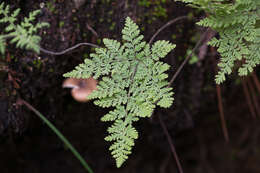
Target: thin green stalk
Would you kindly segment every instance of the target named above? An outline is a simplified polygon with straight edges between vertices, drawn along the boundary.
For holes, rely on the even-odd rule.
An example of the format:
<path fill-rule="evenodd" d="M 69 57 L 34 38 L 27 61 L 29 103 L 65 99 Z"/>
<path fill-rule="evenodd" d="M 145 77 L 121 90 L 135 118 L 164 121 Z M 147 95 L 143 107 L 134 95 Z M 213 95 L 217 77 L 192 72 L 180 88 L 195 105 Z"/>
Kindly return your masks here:
<path fill-rule="evenodd" d="M 46 118 L 37 110 L 27 102 L 21 99 L 20 99 L 16 102 L 22 104 L 26 106 L 32 111 L 41 119 L 45 122 L 48 127 L 58 136 L 71 151 L 74 155 L 80 162 L 83 166 L 89 173 L 93 173 L 92 169 L 89 166 L 83 158 L 73 146 L 61 132 Z"/>

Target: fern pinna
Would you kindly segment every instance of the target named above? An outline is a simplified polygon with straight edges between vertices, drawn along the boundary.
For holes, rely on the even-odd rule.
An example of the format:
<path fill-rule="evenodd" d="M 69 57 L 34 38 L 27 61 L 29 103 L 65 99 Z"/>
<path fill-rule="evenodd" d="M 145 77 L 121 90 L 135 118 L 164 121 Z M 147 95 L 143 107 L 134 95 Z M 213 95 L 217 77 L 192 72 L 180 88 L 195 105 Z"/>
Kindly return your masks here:
<path fill-rule="evenodd" d="M 3 3 L 1 3 L 0 6 L 0 24 L 3 23 L 7 23 L 7 25 L 4 30 L 5 34 L 0 33 L 0 53 L 4 54 L 5 53 L 6 43 L 5 43 L 7 39 L 12 38 L 10 42 L 11 43 L 16 43 L 16 47 L 19 48 L 24 48 L 28 50 L 32 50 L 39 54 L 40 50 L 40 45 L 41 37 L 36 35 L 37 31 L 43 27 L 49 26 L 49 24 L 45 22 L 41 22 L 34 24 L 32 23 L 35 21 L 36 17 L 40 12 L 40 10 L 36 10 L 32 12 L 30 12 L 28 17 L 25 17 L 21 23 L 20 24 L 16 24 L 17 20 L 17 17 L 20 11 L 20 9 L 16 9 L 13 13 L 10 14 L 10 6 Z"/>
<path fill-rule="evenodd" d="M 89 99 L 96 99 L 93 103 L 103 108 L 110 107 L 116 108 L 109 112 L 101 118 L 101 121 L 113 121 L 113 125 L 107 129 L 109 134 L 104 140 L 113 142 L 109 149 L 116 162 L 117 167 L 120 167 L 128 157 L 134 145 L 134 140 L 138 138 L 138 133 L 132 124 L 140 118 L 150 117 L 156 105 L 165 108 L 170 107 L 173 101 L 173 95 L 172 88 L 168 87 L 167 75 L 165 72 L 169 69 L 169 65 L 158 60 L 165 57 L 176 46 L 166 41 L 157 41 L 151 46 L 143 40 L 143 35 L 140 35 L 140 31 L 137 25 L 127 16 L 122 33 L 123 44 L 115 40 L 105 38 L 103 41 L 105 48 L 96 48 L 94 53 L 90 54 L 91 59 L 85 59 L 84 63 L 80 64 L 71 72 L 64 74 L 65 77 L 80 78 L 88 78 L 92 76 L 96 79 L 101 78 L 97 88 L 89 97 Z"/>
<path fill-rule="evenodd" d="M 260 0 L 236 0 L 232 1 L 228 0 L 181 0 L 181 1 L 189 3 L 194 7 L 200 8 L 206 11 L 209 16 L 198 22 L 198 24 L 207 27 L 211 28 L 219 33 L 219 38 L 214 38 L 208 43 L 211 45 L 216 47 L 221 56 L 220 61 L 218 65 L 220 70 L 216 76 L 216 83 L 218 84 L 222 83 L 225 79 L 225 75 L 231 73 L 235 63 L 238 61 L 242 64 L 237 71 L 240 76 L 246 75 L 251 72 L 256 65 L 260 64 L 260 30 L 259 26 L 260 14 Z"/>

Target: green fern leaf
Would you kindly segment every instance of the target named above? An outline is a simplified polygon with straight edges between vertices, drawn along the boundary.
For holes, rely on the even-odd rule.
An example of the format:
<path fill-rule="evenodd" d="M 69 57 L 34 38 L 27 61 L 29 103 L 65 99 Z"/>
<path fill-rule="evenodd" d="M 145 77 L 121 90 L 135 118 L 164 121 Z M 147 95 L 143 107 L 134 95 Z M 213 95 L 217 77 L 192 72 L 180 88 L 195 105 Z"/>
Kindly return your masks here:
<path fill-rule="evenodd" d="M 9 5 L 4 6 L 6 5 L 2 2 L 0 5 L 0 23 L 8 23 L 4 30 L 5 34 L 4 35 L 0 35 L 2 37 L 12 38 L 10 42 L 11 43 L 15 43 L 17 48 L 23 48 L 21 49 L 31 50 L 37 53 L 41 52 L 40 51 L 40 45 L 41 37 L 37 36 L 36 33 L 38 30 L 44 27 L 48 27 L 49 25 L 50 24 L 44 22 L 40 23 L 36 23 L 34 26 L 33 22 L 36 20 L 36 16 L 40 13 L 39 9 L 29 13 L 29 17 L 25 17 L 23 20 L 20 24 L 16 24 L 17 18 L 18 14 L 19 16 L 20 9 L 16 9 L 12 14 L 10 14 Z M 6 48 L 1 45 L 1 52 L 2 54 L 6 51 L 3 50 Z"/>
<path fill-rule="evenodd" d="M 172 88 L 168 88 L 168 76 L 165 72 L 171 67 L 164 62 L 158 62 L 159 58 L 163 58 L 176 46 L 166 41 L 157 41 L 152 47 L 144 41 L 139 29 L 137 25 L 127 16 L 125 26 L 122 31 L 123 44 L 115 40 L 109 39 L 102 39 L 106 48 L 96 48 L 94 53 L 89 54 L 91 59 L 86 59 L 83 63 L 79 65 L 71 72 L 64 74 L 65 77 L 87 78 L 91 76 L 98 78 L 102 77 L 98 84 L 97 89 L 88 96 L 88 99 L 96 99 L 93 103 L 103 108 L 114 107 L 115 109 L 104 115 L 101 119 L 103 121 L 114 121 L 113 125 L 107 129 L 109 134 L 104 140 L 113 142 L 110 148 L 112 156 L 115 158 L 117 167 L 122 165 L 131 153 L 134 142 L 138 137 L 138 133 L 132 124 L 140 119 L 138 118 L 150 117 L 155 108 L 156 104 L 162 107 L 168 107 L 172 104 L 173 98 Z"/>
<path fill-rule="evenodd" d="M 124 107 L 125 106 L 119 105 L 121 106 L 117 106 L 113 111 L 111 111 L 105 115 L 101 118 L 101 121 L 115 121 L 117 119 L 121 119 L 125 117 L 126 117 L 127 113 Z"/>
<path fill-rule="evenodd" d="M 5 41 L 3 37 L 1 35 L 0 38 L 0 53 L 3 54 L 5 53 Z"/>
<path fill-rule="evenodd" d="M 220 1 L 210 0 L 180 0 L 187 3 L 192 3 L 194 7 L 202 9 L 206 11 L 209 15 L 205 18 L 196 23 L 202 26 L 209 27 L 218 32 L 219 34 L 219 39 L 213 38 L 209 43 L 210 45 L 216 47 L 221 56 L 220 61 L 218 65 L 219 69 L 218 73 L 216 76 L 215 80 L 217 84 L 224 82 L 226 78 L 225 75 L 229 75 L 235 67 L 236 62 L 240 62 L 242 66 L 238 68 L 238 74 L 241 76 L 246 75 L 253 71 L 256 66 L 260 64 L 259 47 L 259 26 L 257 26 L 257 23 L 260 19 L 259 13 L 260 1 L 258 0 L 248 0 L 230 1 L 226 1 L 218 0 Z"/>
<path fill-rule="evenodd" d="M 157 61 L 158 60 L 160 59 L 158 58 L 164 58 L 171 50 L 175 48 L 175 45 L 171 43 L 168 42 L 170 41 L 160 40 L 158 41 L 157 41 L 153 44 L 152 49 L 152 58 Z"/>

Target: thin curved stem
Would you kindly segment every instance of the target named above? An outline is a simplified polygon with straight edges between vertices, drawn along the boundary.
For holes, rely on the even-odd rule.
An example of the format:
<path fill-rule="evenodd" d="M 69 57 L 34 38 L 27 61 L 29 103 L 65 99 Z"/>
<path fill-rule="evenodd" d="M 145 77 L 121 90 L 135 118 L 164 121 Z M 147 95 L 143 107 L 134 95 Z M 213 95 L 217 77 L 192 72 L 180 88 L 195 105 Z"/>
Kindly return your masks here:
<path fill-rule="evenodd" d="M 171 25 L 180 20 L 188 18 L 188 16 L 182 16 L 178 17 L 168 22 L 160 28 L 157 30 L 157 31 L 152 37 L 149 42 L 150 45 L 154 40 L 157 35 L 163 30 L 167 27 Z"/>
<path fill-rule="evenodd" d="M 46 118 L 37 110 L 31 105 L 29 103 L 22 99 L 20 99 L 16 102 L 19 104 L 24 105 L 29 109 L 35 113 L 41 120 L 45 122 L 48 127 L 59 137 L 61 141 L 63 141 L 66 146 L 70 149 L 73 154 L 80 162 L 83 166 L 89 173 L 93 173 L 92 169 L 89 166 L 84 159 L 73 146 L 61 132 Z"/>
<path fill-rule="evenodd" d="M 229 141 L 229 135 L 227 127 L 227 125 L 224 112 L 223 104 L 222 99 L 223 101 L 222 97 L 220 85 L 216 85 L 217 97 L 218 103 L 218 107 L 220 115 L 221 124 L 224 137 L 226 142 L 228 143 Z"/>
<path fill-rule="evenodd" d="M 175 148 L 173 142 L 172 138 L 171 138 L 169 133 L 164 122 L 163 121 L 160 114 L 157 116 L 159 117 L 159 121 L 165 135 L 166 135 L 168 142 L 170 146 L 171 151 L 175 159 L 179 173 L 183 173 L 183 169 L 181 165 L 180 161 Z"/>
<path fill-rule="evenodd" d="M 185 58 L 187 59 L 185 59 L 177 70 L 176 72 L 171 79 L 169 83 L 168 87 L 170 87 L 183 68 L 186 63 L 187 63 L 190 58 L 194 53 L 196 49 L 197 49 L 204 39 L 209 31 L 210 31 L 210 28 L 208 28 L 203 34 L 199 41 L 197 42 L 195 46 L 192 50 L 192 52 L 188 55 L 189 56 Z"/>
<path fill-rule="evenodd" d="M 56 52 L 44 49 L 45 48 L 40 47 L 40 51 L 47 54 L 54 55 L 62 55 L 70 51 L 72 51 L 72 50 L 84 45 L 86 46 L 90 46 L 98 48 L 99 46 L 95 44 L 89 43 L 78 43 L 80 44 L 76 44 L 76 45 L 62 51 L 58 52 Z"/>
<path fill-rule="evenodd" d="M 255 118 L 256 120 L 256 113 L 254 109 L 253 105 L 249 92 L 246 82 L 247 81 L 242 80 L 242 85 L 246 99 L 247 103 L 249 107 L 250 112 L 254 120 Z"/>
<path fill-rule="evenodd" d="M 89 46 L 95 47 L 98 48 L 99 46 L 95 44 L 91 43 L 78 43 L 80 44 L 76 44 L 76 45 L 62 51 L 58 52 L 47 50 L 41 47 L 40 46 L 40 51 L 47 54 L 54 55 L 62 55 L 69 52 L 69 51 L 73 51 L 72 50 L 84 45 Z M 182 17 L 178 17 L 168 22 L 163 26 L 159 29 L 157 31 L 152 37 L 149 42 L 149 44 L 151 44 L 157 35 L 163 30 L 167 27 L 171 25 L 179 20 L 187 18 L 187 16 L 180 16 Z"/>

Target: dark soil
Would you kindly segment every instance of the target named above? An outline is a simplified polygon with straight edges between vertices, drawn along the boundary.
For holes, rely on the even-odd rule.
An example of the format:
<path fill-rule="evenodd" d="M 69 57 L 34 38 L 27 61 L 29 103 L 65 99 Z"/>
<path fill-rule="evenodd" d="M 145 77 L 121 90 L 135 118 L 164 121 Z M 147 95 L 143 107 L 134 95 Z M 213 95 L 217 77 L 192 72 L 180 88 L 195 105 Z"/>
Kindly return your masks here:
<path fill-rule="evenodd" d="M 259 120 L 251 117 L 241 84 L 235 83 L 236 77 L 232 77 L 221 87 L 224 107 L 230 138 L 230 143 L 225 142 L 222 132 L 218 109 L 218 105 L 214 80 L 214 61 L 216 52 L 211 51 L 197 63 L 192 65 L 187 64 L 173 85 L 175 94 L 175 100 L 173 106 L 168 109 L 157 109 L 152 118 L 140 120 L 136 125 L 140 135 L 129 159 L 120 169 L 116 168 L 115 164 L 108 150 L 110 144 L 104 141 L 108 124 L 100 121 L 100 117 L 109 110 L 96 107 L 92 102 L 84 103 L 78 103 L 71 98 L 69 90 L 61 88 L 63 80 L 62 74 L 71 70 L 93 51 L 91 47 L 83 46 L 61 56 L 55 56 L 42 53 L 38 56 L 34 53 L 17 49 L 11 45 L 7 45 L 7 52 L 0 62 L 1 67 L 5 69 L 0 72 L 0 167 L 1 173 L 50 173 L 54 172 L 73 173 L 86 172 L 79 162 L 50 129 L 34 114 L 27 107 L 16 104 L 17 99 L 21 98 L 27 101 L 54 123 L 79 151 L 95 173 L 107 173 L 111 172 L 130 173 L 159 173 L 178 172 L 168 142 L 157 117 L 161 115 L 172 138 L 185 173 L 218 173 L 222 172 L 237 173 L 260 173 L 260 149 L 259 151 L 260 135 Z M 169 21 L 177 17 L 185 15 L 193 15 L 196 20 L 182 20 L 168 27 L 155 38 L 169 40 L 178 46 L 164 60 L 173 67 L 169 71 L 169 78 L 174 74 L 186 55 L 186 51 L 193 48 L 203 30 L 194 24 L 202 17 L 202 13 L 186 7 L 181 3 L 177 2 L 154 0 L 133 1 L 123 0 L 119 1 L 101 0 L 88 1 L 76 7 L 73 0 L 33 0 L 10 0 L 5 2 L 10 5 L 12 9 L 21 8 L 21 18 L 27 15 L 31 11 L 38 9 L 42 6 L 38 20 L 50 23 L 50 27 L 43 29 L 40 33 L 42 38 L 41 47 L 54 51 L 61 51 L 78 43 L 85 42 L 99 44 L 104 37 L 120 40 L 125 17 L 130 16 L 139 25 L 147 42 L 159 28 Z M 139 3 L 141 2 L 150 2 L 149 8 Z M 166 10 L 165 14 L 159 10 L 160 8 Z M 1 31 L 4 26 L 0 26 Z"/>

